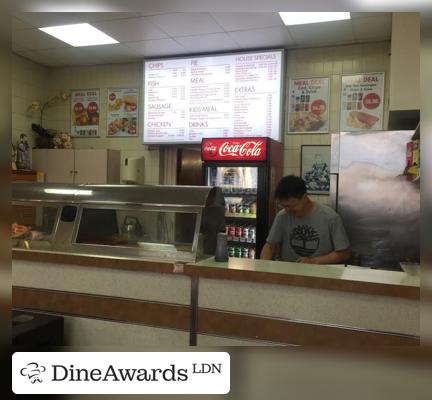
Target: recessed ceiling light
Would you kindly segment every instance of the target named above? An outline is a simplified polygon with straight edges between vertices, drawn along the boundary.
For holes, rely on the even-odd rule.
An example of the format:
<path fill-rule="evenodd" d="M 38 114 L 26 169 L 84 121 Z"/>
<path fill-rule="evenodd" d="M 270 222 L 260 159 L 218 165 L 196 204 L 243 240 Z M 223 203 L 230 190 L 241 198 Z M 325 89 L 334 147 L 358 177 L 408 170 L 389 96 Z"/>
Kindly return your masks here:
<path fill-rule="evenodd" d="M 350 19 L 350 12 L 279 12 L 279 16 L 280 15 L 285 25 L 289 26 L 292 25 L 300 25 L 304 24 L 324 22 L 344 20 Z"/>
<path fill-rule="evenodd" d="M 119 43 L 119 42 L 86 22 L 81 24 L 76 24 L 39 28 L 40 30 L 57 38 L 75 47 Z"/>

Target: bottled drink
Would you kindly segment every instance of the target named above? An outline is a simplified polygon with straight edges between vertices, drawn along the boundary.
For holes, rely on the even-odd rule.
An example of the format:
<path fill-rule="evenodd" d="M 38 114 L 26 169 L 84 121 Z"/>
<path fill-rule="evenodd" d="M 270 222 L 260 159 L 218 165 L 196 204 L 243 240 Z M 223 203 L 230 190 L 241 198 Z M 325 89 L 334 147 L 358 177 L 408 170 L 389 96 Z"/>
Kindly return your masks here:
<path fill-rule="evenodd" d="M 248 258 L 251 259 L 255 259 L 255 248 L 250 248 L 249 251 Z"/>

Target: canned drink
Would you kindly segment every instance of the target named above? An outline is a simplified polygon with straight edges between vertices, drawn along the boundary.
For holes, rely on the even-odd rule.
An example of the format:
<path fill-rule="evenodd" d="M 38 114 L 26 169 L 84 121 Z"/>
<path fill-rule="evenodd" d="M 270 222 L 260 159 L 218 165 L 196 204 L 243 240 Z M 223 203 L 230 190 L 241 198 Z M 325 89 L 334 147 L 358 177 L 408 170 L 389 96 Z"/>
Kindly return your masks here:
<path fill-rule="evenodd" d="M 246 203 L 243 207 L 243 213 L 248 214 L 250 213 L 250 208 Z"/>
<path fill-rule="evenodd" d="M 234 249 L 234 257 L 241 258 L 242 254 L 242 252 L 241 247 L 237 246 Z"/>
<path fill-rule="evenodd" d="M 229 212 L 232 213 L 236 213 L 236 205 L 234 204 L 230 204 L 229 207 Z"/>
<path fill-rule="evenodd" d="M 236 212 L 238 213 L 242 213 L 243 211 L 243 205 L 242 203 L 238 203 L 236 208 Z"/>
<path fill-rule="evenodd" d="M 229 225 L 225 225 L 225 234 L 229 235 L 229 230 L 230 226 Z"/>
<path fill-rule="evenodd" d="M 230 212 L 230 207 L 229 203 L 225 203 L 225 212 Z"/>
<path fill-rule="evenodd" d="M 243 229 L 243 236 L 244 238 L 248 238 L 249 236 L 249 227 L 247 226 L 246 225 Z"/>
<path fill-rule="evenodd" d="M 255 259 L 255 248 L 250 248 L 249 251 L 248 258 L 251 259 Z"/>
<path fill-rule="evenodd" d="M 242 250 L 242 258 L 248 258 L 249 252 L 249 248 L 247 247 L 243 247 Z"/>
<path fill-rule="evenodd" d="M 256 234 L 256 229 L 255 227 L 251 227 L 249 230 L 249 237 L 251 238 L 255 238 Z"/>
<path fill-rule="evenodd" d="M 249 207 L 251 215 L 252 214 L 256 214 L 257 208 L 256 202 L 251 202 L 253 203 L 250 203 Z"/>
<path fill-rule="evenodd" d="M 240 237 L 242 237 L 243 231 L 243 227 L 241 226 L 236 226 L 235 229 L 235 236 Z"/>
<path fill-rule="evenodd" d="M 228 235 L 231 236 L 235 236 L 236 234 L 236 227 L 233 225 L 229 225 Z"/>
<path fill-rule="evenodd" d="M 230 246 L 227 250 L 228 250 L 228 256 L 230 257 L 234 257 L 235 255 L 235 251 L 234 247 Z"/>

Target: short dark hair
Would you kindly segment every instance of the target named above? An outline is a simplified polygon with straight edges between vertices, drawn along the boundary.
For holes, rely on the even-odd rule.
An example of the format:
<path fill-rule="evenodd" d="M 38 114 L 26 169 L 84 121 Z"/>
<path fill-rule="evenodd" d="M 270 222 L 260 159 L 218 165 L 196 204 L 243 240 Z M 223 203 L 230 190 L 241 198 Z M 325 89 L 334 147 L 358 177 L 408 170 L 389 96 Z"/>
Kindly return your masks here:
<path fill-rule="evenodd" d="M 306 185 L 303 179 L 297 176 L 289 175 L 282 178 L 279 182 L 276 188 L 274 197 L 277 199 L 299 198 L 303 196 L 303 195 L 307 193 Z"/>

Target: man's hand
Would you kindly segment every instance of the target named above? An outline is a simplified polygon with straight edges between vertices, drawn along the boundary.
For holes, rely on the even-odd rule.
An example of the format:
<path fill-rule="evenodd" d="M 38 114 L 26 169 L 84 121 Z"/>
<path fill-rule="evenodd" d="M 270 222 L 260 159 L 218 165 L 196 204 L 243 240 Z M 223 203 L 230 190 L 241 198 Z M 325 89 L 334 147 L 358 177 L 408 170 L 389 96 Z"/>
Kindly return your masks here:
<path fill-rule="evenodd" d="M 297 259 L 296 262 L 300 263 L 313 264 L 318 264 L 316 258 L 312 257 L 301 257 Z"/>

